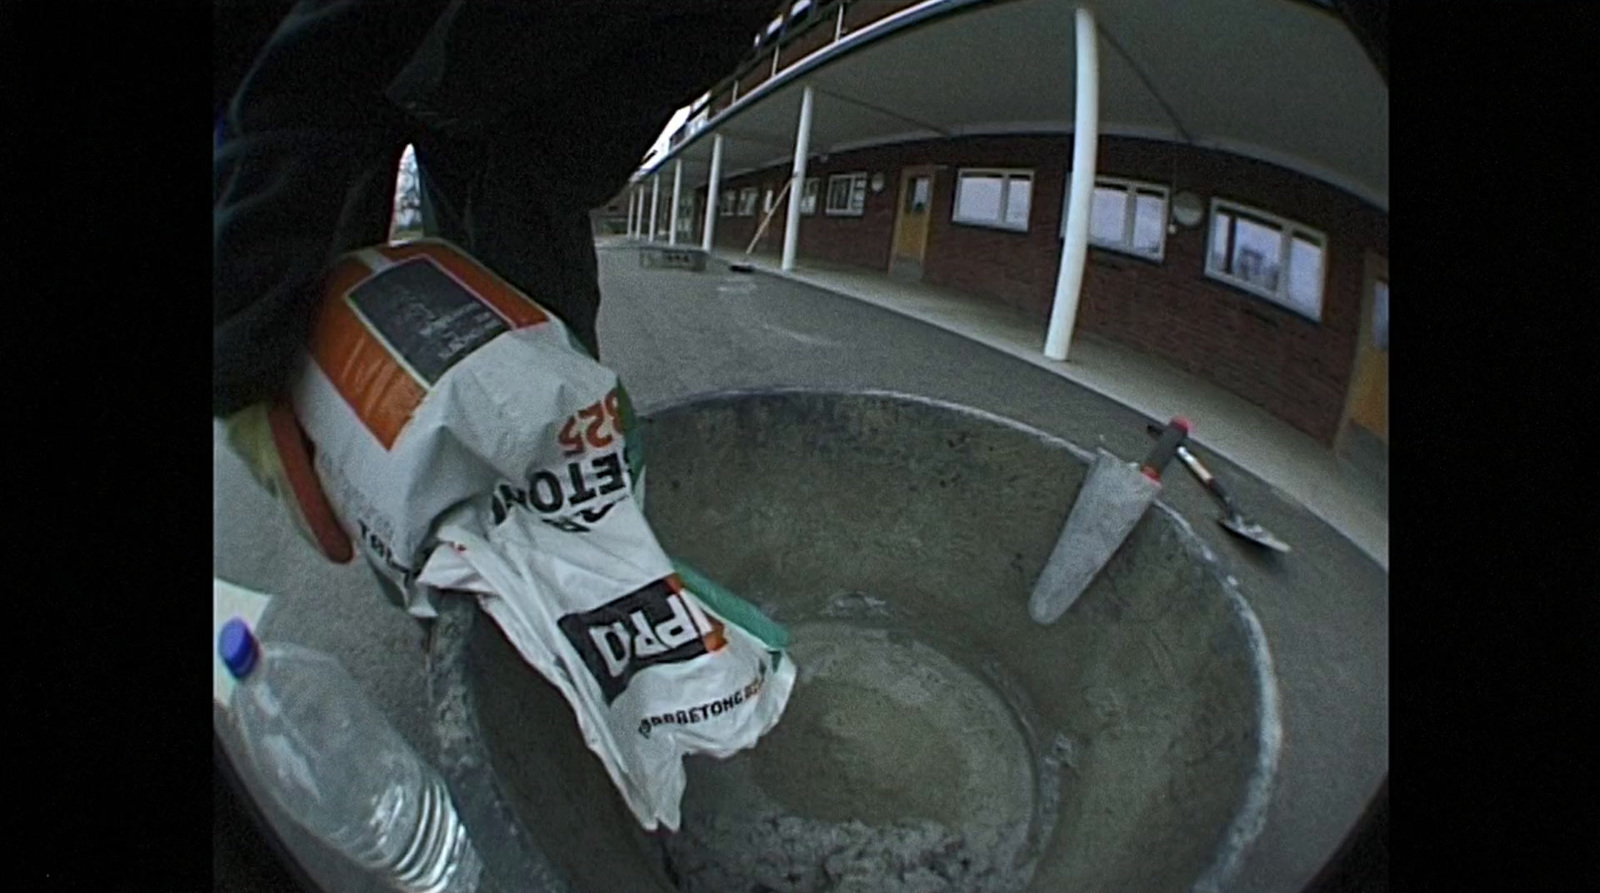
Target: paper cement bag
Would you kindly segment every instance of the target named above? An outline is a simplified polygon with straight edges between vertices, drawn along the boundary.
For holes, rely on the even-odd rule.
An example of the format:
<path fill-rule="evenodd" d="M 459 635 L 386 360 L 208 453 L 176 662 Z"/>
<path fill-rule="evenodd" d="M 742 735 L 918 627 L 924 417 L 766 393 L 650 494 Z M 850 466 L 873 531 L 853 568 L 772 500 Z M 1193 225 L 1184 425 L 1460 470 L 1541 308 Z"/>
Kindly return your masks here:
<path fill-rule="evenodd" d="M 560 320 L 447 242 L 426 240 L 359 251 L 340 259 L 330 275 L 305 368 L 292 395 L 296 413 L 315 448 L 317 472 L 331 504 L 360 549 L 404 594 L 408 612 L 432 617 L 434 600 L 473 592 L 524 658 L 564 694 L 589 745 L 644 828 L 678 828 L 686 753 L 726 756 L 752 745 L 779 720 L 794 683 L 795 667 L 787 655 L 711 609 L 675 572 L 641 513 L 643 463 L 637 441 L 628 440 L 633 415 L 616 377 L 577 346 Z"/>

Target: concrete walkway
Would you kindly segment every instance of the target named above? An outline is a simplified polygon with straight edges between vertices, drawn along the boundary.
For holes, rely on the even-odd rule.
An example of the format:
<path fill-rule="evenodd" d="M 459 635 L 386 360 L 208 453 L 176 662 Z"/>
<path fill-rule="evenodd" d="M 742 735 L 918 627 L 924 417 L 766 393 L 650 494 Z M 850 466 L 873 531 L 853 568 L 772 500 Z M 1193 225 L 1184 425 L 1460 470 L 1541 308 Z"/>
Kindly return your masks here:
<path fill-rule="evenodd" d="M 901 281 L 867 269 L 804 259 L 793 272 L 782 272 L 777 255 L 746 255 L 739 250 L 717 249 L 713 255 L 728 263 L 747 263 L 755 268 L 879 306 L 967 337 L 1059 375 L 1160 421 L 1180 414 L 1195 423 L 1194 441 L 1246 468 L 1345 536 L 1386 571 L 1388 567 L 1388 520 L 1386 484 L 1338 459 L 1332 450 L 1256 406 L 1165 361 L 1081 332 L 1075 334 L 1067 362 L 1052 361 L 1043 355 L 1045 325 L 1014 308 L 949 289 Z"/>

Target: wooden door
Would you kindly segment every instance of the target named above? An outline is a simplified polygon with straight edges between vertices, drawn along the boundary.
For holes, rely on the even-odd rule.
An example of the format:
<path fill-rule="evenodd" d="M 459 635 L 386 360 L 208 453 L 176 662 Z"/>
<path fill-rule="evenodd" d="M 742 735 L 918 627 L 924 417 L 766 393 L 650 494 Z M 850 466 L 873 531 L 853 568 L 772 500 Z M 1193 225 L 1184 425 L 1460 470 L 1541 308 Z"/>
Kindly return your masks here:
<path fill-rule="evenodd" d="M 891 255 L 891 271 L 909 274 L 919 279 L 927 242 L 934 177 L 934 169 L 930 166 L 920 166 L 905 169 L 902 173 Z"/>
<path fill-rule="evenodd" d="M 1389 325 L 1388 272 L 1386 259 L 1370 254 L 1367 259 L 1360 333 L 1347 401 L 1346 416 L 1348 425 L 1358 426 L 1388 446 L 1388 329 Z"/>

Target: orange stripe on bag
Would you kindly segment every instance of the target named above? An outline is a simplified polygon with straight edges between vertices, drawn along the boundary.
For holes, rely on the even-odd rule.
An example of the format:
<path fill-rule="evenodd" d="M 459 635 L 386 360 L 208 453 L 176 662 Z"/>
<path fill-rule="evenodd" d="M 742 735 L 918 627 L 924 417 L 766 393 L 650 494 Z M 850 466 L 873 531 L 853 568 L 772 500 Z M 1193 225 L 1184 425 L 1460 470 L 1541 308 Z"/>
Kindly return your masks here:
<path fill-rule="evenodd" d="M 427 381 L 419 378 L 365 322 L 351 304 L 350 295 L 380 271 L 374 271 L 355 253 L 336 260 L 324 285 L 322 305 L 312 333 L 311 357 L 357 416 L 386 450 L 391 448 L 429 391 Z M 376 247 L 375 251 L 394 264 L 423 257 L 454 279 L 516 329 L 546 323 L 551 317 L 533 301 L 454 246 L 440 240 L 425 240 L 401 245 Z"/>
<path fill-rule="evenodd" d="M 706 614 L 704 618 L 709 626 L 709 630 L 700 638 L 708 652 L 717 652 L 723 649 L 727 644 L 727 639 L 722 622 L 713 616 Z M 666 582 L 670 591 L 682 597 L 685 587 L 679 574 L 673 572 L 666 577 Z"/>
<path fill-rule="evenodd" d="M 314 326 L 310 349 L 313 360 L 369 431 L 389 450 L 428 391 L 411 375 L 361 321 L 344 297 L 372 274 L 370 269 L 355 256 L 338 259 L 327 281 L 319 317 Z"/>

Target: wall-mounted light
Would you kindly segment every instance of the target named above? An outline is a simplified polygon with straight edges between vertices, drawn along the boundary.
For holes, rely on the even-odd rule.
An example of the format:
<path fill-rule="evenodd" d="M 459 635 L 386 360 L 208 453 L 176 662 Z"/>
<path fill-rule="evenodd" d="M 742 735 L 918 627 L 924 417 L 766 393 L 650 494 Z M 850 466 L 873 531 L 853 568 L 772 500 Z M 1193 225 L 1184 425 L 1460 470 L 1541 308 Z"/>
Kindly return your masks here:
<path fill-rule="evenodd" d="M 1185 227 L 1192 227 L 1200 223 L 1204 215 L 1204 208 L 1200 199 L 1193 192 L 1183 191 L 1173 196 L 1171 206 L 1173 220 L 1178 224 Z"/>
<path fill-rule="evenodd" d="M 873 174 L 870 181 L 870 185 L 872 192 L 877 193 L 883 190 L 885 183 L 885 178 L 883 173 L 879 172 Z"/>

